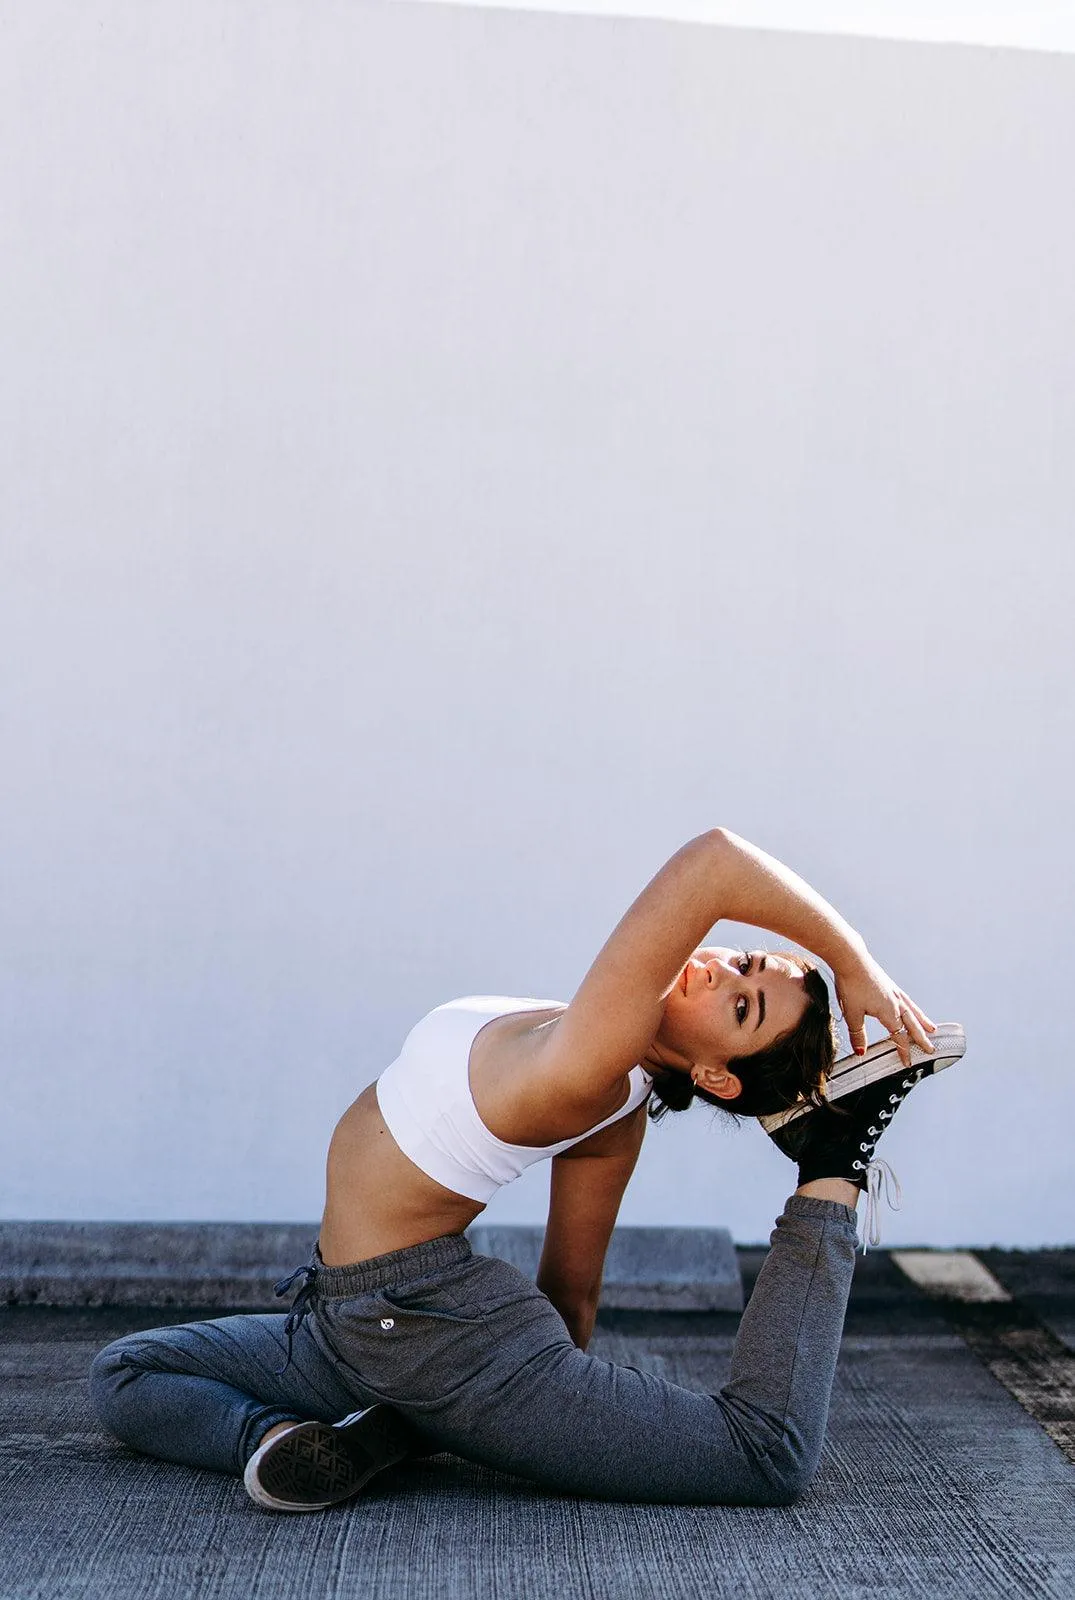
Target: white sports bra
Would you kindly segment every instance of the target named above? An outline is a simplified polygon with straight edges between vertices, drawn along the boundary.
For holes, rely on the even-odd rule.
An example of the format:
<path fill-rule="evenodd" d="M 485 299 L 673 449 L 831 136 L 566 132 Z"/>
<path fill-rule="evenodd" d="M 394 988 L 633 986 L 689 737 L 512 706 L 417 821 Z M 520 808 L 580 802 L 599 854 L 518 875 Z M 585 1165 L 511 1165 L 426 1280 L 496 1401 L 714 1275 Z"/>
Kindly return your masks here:
<path fill-rule="evenodd" d="M 528 1166 L 554 1155 L 629 1114 L 647 1098 L 653 1078 L 640 1065 L 630 1069 L 630 1093 L 625 1105 L 593 1128 L 547 1147 L 512 1145 L 494 1136 L 480 1119 L 469 1086 L 470 1047 L 479 1030 L 494 1017 L 555 1006 L 556 1001 L 498 996 L 471 996 L 449 1002 L 430 1011 L 409 1031 L 399 1055 L 376 1081 L 376 1094 L 382 1118 L 404 1154 L 432 1179 L 459 1194 L 485 1204 L 502 1185 L 518 1177 Z"/>

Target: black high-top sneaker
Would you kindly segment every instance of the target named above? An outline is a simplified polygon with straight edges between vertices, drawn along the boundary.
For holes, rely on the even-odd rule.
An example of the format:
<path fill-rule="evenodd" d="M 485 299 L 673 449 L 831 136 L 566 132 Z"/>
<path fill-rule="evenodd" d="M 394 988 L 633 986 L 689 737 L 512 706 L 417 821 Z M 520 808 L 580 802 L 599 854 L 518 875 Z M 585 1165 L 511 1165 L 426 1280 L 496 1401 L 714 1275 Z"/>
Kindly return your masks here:
<path fill-rule="evenodd" d="M 376 1403 L 331 1424 L 315 1421 L 299 1422 L 260 1445 L 249 1458 L 243 1476 L 248 1494 L 260 1505 L 280 1511 L 309 1511 L 323 1509 L 355 1494 L 373 1475 L 413 1454 L 427 1453 L 413 1427 L 393 1408 Z"/>
<path fill-rule="evenodd" d="M 798 1165 L 798 1186 L 822 1178 L 842 1178 L 868 1193 L 866 1232 L 871 1245 L 881 1242 L 877 1222 L 877 1200 L 884 1180 L 890 1205 L 898 1210 L 902 1191 L 889 1163 L 874 1159 L 875 1145 L 910 1090 L 923 1078 L 953 1064 L 965 1052 L 965 1035 L 959 1024 L 941 1024 L 931 1038 L 935 1048 L 932 1054 L 911 1044 L 911 1066 L 904 1067 L 890 1038 L 872 1047 L 862 1056 L 849 1056 L 837 1063 L 825 1087 L 826 1106 L 817 1108 L 805 1103 L 784 1112 L 758 1118 L 773 1142 Z"/>
<path fill-rule="evenodd" d="M 878 1081 L 906 1075 L 894 1040 L 890 1035 L 868 1048 L 862 1056 L 850 1054 L 835 1063 L 824 1087 L 824 1096 L 828 1102 L 838 1101 L 855 1091 Z M 930 1039 L 933 1049 L 929 1053 L 912 1041 L 909 1048 L 911 1069 L 922 1069 L 921 1075 L 932 1075 L 950 1066 L 964 1055 L 966 1044 L 964 1030 L 958 1023 L 937 1024 Z M 812 1108 L 807 1102 L 788 1110 L 758 1118 L 771 1137 L 778 1128 L 809 1113 Z"/>

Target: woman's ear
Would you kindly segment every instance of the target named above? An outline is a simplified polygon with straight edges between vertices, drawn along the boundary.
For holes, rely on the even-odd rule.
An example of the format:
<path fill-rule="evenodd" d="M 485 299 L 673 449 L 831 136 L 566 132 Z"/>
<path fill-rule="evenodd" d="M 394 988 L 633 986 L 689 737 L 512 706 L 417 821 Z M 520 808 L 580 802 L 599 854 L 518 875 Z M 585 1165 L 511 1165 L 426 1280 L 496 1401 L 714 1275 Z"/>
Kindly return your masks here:
<path fill-rule="evenodd" d="M 695 1064 L 691 1071 L 691 1077 L 697 1086 L 718 1098 L 728 1100 L 735 1100 L 742 1092 L 742 1081 L 724 1065 L 707 1065 Z"/>

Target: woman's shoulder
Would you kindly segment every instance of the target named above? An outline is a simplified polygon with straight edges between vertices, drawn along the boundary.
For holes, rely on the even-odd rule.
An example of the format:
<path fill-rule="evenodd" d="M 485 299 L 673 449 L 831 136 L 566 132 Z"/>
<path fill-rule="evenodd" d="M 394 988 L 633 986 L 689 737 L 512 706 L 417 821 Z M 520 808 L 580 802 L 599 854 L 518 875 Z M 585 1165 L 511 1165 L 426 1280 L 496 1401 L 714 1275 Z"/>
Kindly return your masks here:
<path fill-rule="evenodd" d="M 450 1000 L 434 1008 L 427 1016 L 443 1011 L 460 1011 L 486 1014 L 490 1016 L 510 1014 L 517 1011 L 566 1008 L 566 1002 L 556 999 L 498 995 L 469 995 Z"/>
<path fill-rule="evenodd" d="M 566 1003 L 556 1000 L 504 995 L 467 995 L 441 1003 L 424 1014 L 410 1029 L 403 1048 L 428 1040 L 452 1039 L 475 1035 L 488 1022 L 496 1018 L 529 1011 L 566 1010 Z"/>

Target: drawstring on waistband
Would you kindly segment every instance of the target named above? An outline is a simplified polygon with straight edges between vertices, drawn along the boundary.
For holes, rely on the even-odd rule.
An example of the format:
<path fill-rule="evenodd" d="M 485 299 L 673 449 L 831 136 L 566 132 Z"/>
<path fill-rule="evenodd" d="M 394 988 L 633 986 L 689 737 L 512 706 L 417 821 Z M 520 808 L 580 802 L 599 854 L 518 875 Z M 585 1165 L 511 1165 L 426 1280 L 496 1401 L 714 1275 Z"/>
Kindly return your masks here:
<path fill-rule="evenodd" d="M 879 1211 L 882 1192 L 891 1210 L 900 1210 L 902 1203 L 902 1190 L 896 1175 L 888 1163 L 879 1157 L 868 1162 L 866 1169 L 866 1204 L 862 1245 L 863 1254 L 867 1253 L 868 1245 L 879 1246 L 881 1237 Z"/>
<path fill-rule="evenodd" d="M 316 1269 L 311 1263 L 297 1269 L 286 1278 L 274 1284 L 274 1295 L 284 1296 L 297 1278 L 303 1278 L 303 1282 L 293 1302 L 284 1325 L 284 1331 L 287 1337 L 287 1354 L 283 1366 L 275 1371 L 275 1375 L 282 1375 L 292 1360 L 293 1337 L 310 1309 L 310 1300 L 315 1291 Z"/>

